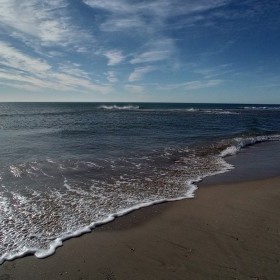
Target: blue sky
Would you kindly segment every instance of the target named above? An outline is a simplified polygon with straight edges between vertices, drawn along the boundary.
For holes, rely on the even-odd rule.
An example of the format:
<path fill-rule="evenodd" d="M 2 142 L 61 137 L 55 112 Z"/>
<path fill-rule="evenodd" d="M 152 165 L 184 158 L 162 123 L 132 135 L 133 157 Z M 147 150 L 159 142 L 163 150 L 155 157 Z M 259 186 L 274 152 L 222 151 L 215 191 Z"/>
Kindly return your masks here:
<path fill-rule="evenodd" d="M 191 102 L 276 103 L 280 103 L 280 0 L 274 0 L 191 0 L 24 0 L 0 0 L 0 101 L 114 101 Z"/>

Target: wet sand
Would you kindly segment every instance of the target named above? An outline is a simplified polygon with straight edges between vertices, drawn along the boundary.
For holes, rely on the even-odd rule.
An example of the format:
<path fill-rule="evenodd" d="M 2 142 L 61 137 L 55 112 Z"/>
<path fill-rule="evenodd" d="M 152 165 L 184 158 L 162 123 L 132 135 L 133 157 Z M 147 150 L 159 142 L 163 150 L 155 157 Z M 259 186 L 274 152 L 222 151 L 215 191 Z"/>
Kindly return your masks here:
<path fill-rule="evenodd" d="M 104 279 L 108 280 L 119 279 L 224 279 L 259 279 L 280 280 L 280 176 L 260 178 L 256 180 L 246 180 L 240 175 L 245 169 L 241 167 L 233 174 L 217 176 L 215 180 L 209 178 L 202 183 L 194 199 L 190 199 L 148 207 L 117 219 L 113 222 L 95 229 L 92 233 L 66 241 L 62 247 L 51 257 L 41 260 L 31 256 L 4 263 L 0 268 L 0 280 L 17 279 L 21 280 L 28 279 Z M 227 182 L 229 175 L 232 183 Z M 245 158 L 250 161 L 250 156 Z"/>

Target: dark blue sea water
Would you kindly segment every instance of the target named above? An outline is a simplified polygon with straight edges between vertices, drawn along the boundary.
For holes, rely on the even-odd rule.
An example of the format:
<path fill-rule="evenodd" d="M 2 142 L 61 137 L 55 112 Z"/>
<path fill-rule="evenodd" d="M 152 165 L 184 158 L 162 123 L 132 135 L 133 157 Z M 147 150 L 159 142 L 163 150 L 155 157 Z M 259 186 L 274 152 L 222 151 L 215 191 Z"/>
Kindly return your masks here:
<path fill-rule="evenodd" d="M 196 187 L 194 183 L 204 177 L 224 172 L 233 168 L 226 160 L 226 156 L 234 154 L 246 146 L 265 141 L 280 141 L 280 105 L 251 105 L 195 104 L 115 103 L 0 103 L 0 262 L 32 252 L 38 257 L 43 257 L 53 253 L 56 247 L 61 245 L 63 240 L 90 230 L 98 224 L 108 221 L 131 210 L 162 201 L 193 197 Z"/>

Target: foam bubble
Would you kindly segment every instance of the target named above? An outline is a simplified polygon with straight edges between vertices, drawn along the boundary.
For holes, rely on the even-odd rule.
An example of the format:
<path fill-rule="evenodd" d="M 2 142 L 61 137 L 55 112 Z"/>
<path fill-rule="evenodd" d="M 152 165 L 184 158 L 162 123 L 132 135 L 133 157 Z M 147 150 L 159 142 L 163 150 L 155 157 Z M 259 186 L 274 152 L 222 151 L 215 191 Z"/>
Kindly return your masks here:
<path fill-rule="evenodd" d="M 10 172 L 16 177 L 21 177 L 22 172 L 21 171 L 19 168 L 12 165 L 10 167 Z"/>

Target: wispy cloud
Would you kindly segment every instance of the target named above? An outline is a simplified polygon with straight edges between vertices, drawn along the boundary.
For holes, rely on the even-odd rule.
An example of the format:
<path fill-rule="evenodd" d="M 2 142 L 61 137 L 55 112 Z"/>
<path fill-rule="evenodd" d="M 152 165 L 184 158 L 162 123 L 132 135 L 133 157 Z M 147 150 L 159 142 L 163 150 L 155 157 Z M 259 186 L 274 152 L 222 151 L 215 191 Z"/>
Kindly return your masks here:
<path fill-rule="evenodd" d="M 197 67 L 192 71 L 195 73 L 201 74 L 205 79 L 212 79 L 215 77 L 219 77 L 228 74 L 233 74 L 235 70 L 233 69 L 232 64 L 220 64 L 222 65 L 218 65 L 211 67 L 205 68 L 201 68 Z"/>
<path fill-rule="evenodd" d="M 0 21 L 2 28 L 8 29 L 11 35 L 21 36 L 26 40 L 30 39 L 31 40 L 37 39 L 43 44 L 68 44 L 73 41 L 75 35 L 68 21 L 67 16 L 65 13 L 67 5 L 67 1 L 63 0 L 54 0 L 50 1 L 40 0 L 31 0 L 27 1 L 15 0 L 1 0 Z"/>
<path fill-rule="evenodd" d="M 152 64 L 159 63 L 165 60 L 173 59 L 174 60 L 178 51 L 174 37 L 172 33 L 166 31 L 171 27 L 176 28 L 173 22 L 180 22 L 177 17 L 192 19 L 196 22 L 195 18 L 204 13 L 227 5 L 232 0 L 199 0 L 195 1 L 187 0 L 142 0 L 138 1 L 120 0 L 83 0 L 83 2 L 97 12 L 102 14 L 102 18 L 99 21 L 99 30 L 103 32 L 119 32 L 125 41 L 136 36 L 139 43 L 135 48 L 133 53 L 126 53 L 125 57 L 130 58 L 129 62 L 132 64 Z M 116 52 L 109 52 L 104 55 L 108 58 L 108 65 L 114 65 L 123 61 L 123 56 Z M 182 26 L 178 26 L 180 29 Z"/>
<path fill-rule="evenodd" d="M 98 0 L 84 0 L 84 3 L 95 9 L 99 9 L 108 13 L 105 21 L 101 26 L 104 30 L 111 31 L 124 30 L 129 28 L 131 29 L 139 27 L 146 26 L 145 32 L 151 32 L 166 24 L 166 20 L 174 17 L 200 13 L 220 7 L 224 6 L 230 2 L 230 0 L 199 0 L 195 1 L 187 0 L 145 0 L 139 1 L 117 0 L 104 1 Z"/>
<path fill-rule="evenodd" d="M 24 54 L 13 47 L 3 42 L 0 42 L 0 54 L 1 60 L 0 65 L 5 66 L 12 69 L 17 69 L 18 71 L 25 72 L 43 73 L 44 72 L 50 70 L 51 67 L 47 62 L 40 59 L 37 59 Z"/>
<path fill-rule="evenodd" d="M 142 0 L 138 1 L 120 0 L 83 0 L 84 3 L 102 15 L 97 25 L 90 28 L 80 25 L 71 12 L 71 3 L 66 0 L 30 0 L 26 1 L 16 0 L 1 0 L 0 19 L 0 31 L 19 40 L 26 47 L 20 51 L 11 45 L 7 44 L 1 45 L 0 55 L 2 59 L 2 74 L 1 79 L 12 80 L 12 78 L 21 83 L 25 83 L 30 87 L 35 86 L 45 88 L 71 89 L 81 87 L 89 90 L 93 88 L 98 91 L 105 92 L 109 89 L 107 85 L 98 85 L 92 81 L 91 75 L 79 66 L 75 66 L 71 59 L 64 62 L 64 55 L 69 49 L 79 55 L 89 54 L 89 43 L 95 42 L 93 30 L 99 30 L 104 38 L 108 38 L 101 32 L 117 31 L 121 32 L 121 39 L 126 39 L 137 32 L 138 41 L 134 49 L 124 51 L 109 44 L 108 48 L 106 41 L 99 40 L 95 50 L 90 53 L 107 58 L 107 68 L 127 63 L 134 65 L 143 64 L 142 68 L 137 66 L 128 78 L 129 83 L 143 79 L 145 75 L 155 70 L 158 63 L 171 59 L 176 52 L 176 45 L 172 36 L 167 36 L 164 31 L 166 29 L 168 20 L 181 15 L 188 15 L 208 10 L 225 5 L 228 0 L 199 0 L 195 2 L 188 0 Z M 110 84 L 119 82 L 115 72 L 106 68 L 102 73 Z M 58 60 L 54 65 L 53 56 Z M 125 33 L 129 30 L 129 34 Z"/>
<path fill-rule="evenodd" d="M 134 54 L 132 59 L 130 61 L 131 64 L 148 63 L 154 63 L 170 59 L 175 52 L 176 48 L 173 40 L 169 38 L 157 38 L 147 43 L 142 47 L 143 51 Z"/>
<path fill-rule="evenodd" d="M 252 78 L 252 70 L 261 63 L 264 68 L 269 67 L 269 49 L 277 57 L 277 48 L 279 40 L 275 38 L 279 28 L 279 1 L 246 0 L 236 3 L 232 0 L 85 0 L 78 1 L 60 0 L 0 0 L 0 81 L 1 85 L 28 90 L 43 90 L 110 93 L 122 89 L 126 92 L 141 93 L 148 89 L 190 91 L 217 87 L 229 80 L 246 83 L 236 74 L 244 69 L 248 69 L 247 76 Z M 274 30 L 269 33 L 270 45 L 264 45 L 255 52 L 250 51 L 255 48 L 255 44 L 267 31 L 266 26 L 273 26 Z M 267 77 L 262 80 L 263 86 L 276 88 L 278 81 L 270 82 Z M 250 42 L 243 42 L 249 29 L 259 34 L 253 34 Z M 256 24 L 264 24 L 260 31 L 255 28 Z M 246 55 L 251 58 L 246 65 Z M 262 51 L 267 53 L 261 58 Z M 231 87 L 233 82 L 224 86 Z M 136 85 L 137 81 L 141 81 L 141 85 Z M 260 58 L 255 56 L 260 53 Z"/>
<path fill-rule="evenodd" d="M 135 69 L 129 76 L 128 81 L 131 82 L 137 81 L 142 79 L 144 75 L 148 73 L 156 70 L 156 68 L 151 66 L 146 66 L 144 67 L 140 67 Z"/>
<path fill-rule="evenodd" d="M 193 81 L 187 82 L 183 84 L 183 88 L 187 90 L 196 90 L 206 88 L 214 87 L 220 85 L 222 82 L 222 80 L 195 80 L 197 81 Z"/>
<path fill-rule="evenodd" d="M 74 90 L 79 91 L 81 90 L 92 91 L 100 93 L 107 93 L 112 89 L 106 85 L 102 85 L 92 82 L 89 78 L 88 73 L 78 68 L 78 66 L 70 63 L 59 66 L 56 71 L 47 61 L 30 56 L 3 42 L 0 42 L 0 65 L 2 69 L 0 72 L 0 81 L 12 87 L 18 87 L 19 85 L 23 88 L 28 89 L 44 89 L 67 90 Z"/>
<path fill-rule="evenodd" d="M 107 57 L 108 61 L 108 66 L 111 66 L 116 65 L 122 62 L 125 58 L 122 53 L 122 51 L 118 50 L 112 50 L 108 51 L 104 53 L 105 57 Z"/>
<path fill-rule="evenodd" d="M 135 85 L 126 85 L 125 88 L 127 89 L 129 93 L 138 94 L 142 94 L 146 91 L 145 90 L 143 86 Z"/>
<path fill-rule="evenodd" d="M 230 0 L 199 0 L 195 1 L 189 0 L 145 0 L 139 1 L 117 0 L 104 1 L 100 0 L 84 0 L 84 3 L 92 7 L 104 10 L 114 15 L 125 15 L 129 16 L 137 14 L 140 15 L 144 18 L 148 16 L 156 16 L 159 18 L 169 18 L 169 17 L 199 12 L 205 11 L 224 6 L 230 2 Z"/>
<path fill-rule="evenodd" d="M 201 89 L 214 87 L 218 86 L 224 82 L 223 80 L 219 79 L 204 79 L 200 80 L 195 80 L 187 82 L 182 83 L 170 84 L 166 84 L 158 86 L 157 85 L 157 89 L 162 90 L 173 90 L 177 89 L 192 90 L 197 90 Z"/>
<path fill-rule="evenodd" d="M 117 31 L 125 32 L 133 30 L 138 32 L 137 33 L 141 32 L 142 33 L 144 29 L 148 29 L 146 25 L 141 19 L 136 17 L 132 18 L 124 18 L 112 17 L 103 22 L 100 26 L 100 30 L 107 32 L 119 32 Z"/>
<path fill-rule="evenodd" d="M 152 51 L 148 51 L 140 54 L 134 57 L 130 62 L 131 64 L 135 64 L 151 62 L 155 62 L 163 60 L 166 60 L 170 55 L 170 51 L 168 50 L 156 50 Z"/>
<path fill-rule="evenodd" d="M 118 79 L 115 72 L 113 71 L 108 71 L 107 74 L 107 79 L 110 83 L 114 83 L 118 82 Z"/>

